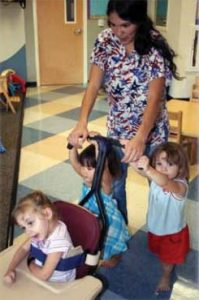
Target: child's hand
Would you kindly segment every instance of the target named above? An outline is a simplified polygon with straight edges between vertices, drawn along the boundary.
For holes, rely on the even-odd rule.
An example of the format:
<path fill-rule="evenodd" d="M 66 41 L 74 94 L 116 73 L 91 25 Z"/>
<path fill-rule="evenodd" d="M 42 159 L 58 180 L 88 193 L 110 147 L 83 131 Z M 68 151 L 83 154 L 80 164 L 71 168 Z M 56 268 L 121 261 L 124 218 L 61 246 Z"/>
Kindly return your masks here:
<path fill-rule="evenodd" d="M 99 153 L 98 148 L 98 144 L 96 140 L 90 139 L 88 137 L 88 141 L 95 146 L 96 156 L 96 160 L 97 158 Z M 90 131 L 89 133 L 89 137 L 93 137 L 101 135 L 101 134 L 95 131 Z"/>
<path fill-rule="evenodd" d="M 89 131 L 89 135 L 88 136 L 92 137 L 96 136 L 100 136 L 101 134 L 99 132 L 95 131 Z M 88 138 L 89 140 L 89 137 Z"/>
<path fill-rule="evenodd" d="M 7 272 L 4 276 L 4 283 L 8 285 L 9 285 L 13 284 L 16 280 L 16 271 L 12 270 L 14 271 L 11 271 Z"/>
<path fill-rule="evenodd" d="M 148 157 L 144 155 L 145 156 L 141 156 L 141 157 L 137 162 L 137 166 L 138 170 L 141 170 L 145 172 L 148 170 L 149 166 L 149 159 Z"/>

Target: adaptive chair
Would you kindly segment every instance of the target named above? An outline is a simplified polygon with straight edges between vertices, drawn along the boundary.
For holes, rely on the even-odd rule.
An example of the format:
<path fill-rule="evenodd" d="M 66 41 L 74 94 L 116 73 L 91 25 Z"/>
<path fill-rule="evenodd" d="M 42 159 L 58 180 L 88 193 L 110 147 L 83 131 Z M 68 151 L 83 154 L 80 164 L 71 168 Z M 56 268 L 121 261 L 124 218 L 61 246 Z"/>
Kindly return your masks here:
<path fill-rule="evenodd" d="M 86 209 L 78 205 L 61 201 L 56 201 L 55 204 L 62 220 L 66 223 L 75 247 L 69 257 L 66 258 L 67 266 L 69 269 L 77 266 L 77 279 L 71 282 L 65 283 L 56 283 L 44 281 L 41 280 L 32 275 L 28 269 L 27 262 L 25 259 L 17 269 L 17 280 L 11 287 L 7 286 L 3 283 L 3 274 L 5 273 L 9 263 L 18 246 L 17 243 L 0 253 L 0 281 L 1 299 L 12 299 L 19 300 L 23 294 L 24 299 L 37 300 L 48 298 L 48 300 L 56 300 L 58 295 L 59 300 L 71 299 L 69 300 L 90 300 L 95 299 L 102 289 L 102 284 L 100 280 L 91 275 L 94 271 L 98 263 L 99 255 L 99 243 L 101 230 L 99 220 Z M 31 254 L 42 260 L 41 253 L 35 253 L 33 249 Z"/>
<path fill-rule="evenodd" d="M 0 253 L 0 282 L 1 298 L 18 300 L 22 295 L 30 300 L 39 300 L 48 297 L 48 300 L 56 300 L 59 293 L 59 300 L 65 300 L 66 298 L 72 300 L 89 300 L 96 299 L 97 295 L 102 291 L 102 283 L 99 279 L 92 276 L 98 264 L 105 237 L 107 226 L 105 211 L 100 194 L 100 185 L 106 157 L 107 152 L 111 144 L 121 146 L 117 141 L 100 136 L 96 136 L 89 139 L 95 139 L 98 144 L 99 151 L 95 173 L 93 183 L 90 191 L 78 205 L 62 201 L 55 201 L 54 203 L 62 221 L 66 223 L 75 247 L 65 260 L 60 263 L 59 267 L 63 268 L 71 269 L 75 267 L 77 270 L 77 279 L 68 283 L 53 283 L 40 280 L 31 274 L 27 266 L 27 260 L 23 261 L 17 269 L 17 281 L 10 288 L 3 283 L 3 274 L 5 273 L 11 258 L 15 252 L 18 245 L 13 245 L 7 249 Z M 98 218 L 82 206 L 83 206 L 93 194 L 95 194 L 100 213 Z M 45 256 L 40 253 L 36 253 L 34 248 L 31 252 L 31 256 L 43 261 L 45 260 Z M 68 145 L 68 148 L 72 146 Z"/>

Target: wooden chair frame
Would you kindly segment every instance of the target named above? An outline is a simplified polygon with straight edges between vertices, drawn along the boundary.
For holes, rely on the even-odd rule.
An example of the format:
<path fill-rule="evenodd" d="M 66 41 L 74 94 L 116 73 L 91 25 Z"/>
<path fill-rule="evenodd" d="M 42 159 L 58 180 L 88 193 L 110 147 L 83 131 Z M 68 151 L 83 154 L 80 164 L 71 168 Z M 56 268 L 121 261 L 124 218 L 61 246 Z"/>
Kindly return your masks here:
<path fill-rule="evenodd" d="M 180 144 L 182 140 L 182 111 L 174 112 L 169 111 L 168 113 L 170 128 L 169 137 L 169 141 L 175 142 Z"/>
<path fill-rule="evenodd" d="M 169 139 L 169 141 L 175 142 L 181 144 L 187 154 L 189 161 L 190 164 L 192 165 L 196 162 L 197 158 L 198 141 L 196 138 L 192 138 L 188 137 L 182 135 L 182 118 L 183 116 L 182 111 L 174 112 L 169 111 L 168 114 L 170 126 Z"/>
<path fill-rule="evenodd" d="M 0 101 L 4 107 L 5 105 L 7 112 L 9 108 L 11 109 L 12 113 L 16 114 L 16 111 L 12 103 L 13 102 L 20 102 L 20 97 L 18 96 L 9 96 L 8 91 L 7 76 L 0 76 Z M 3 95 L 3 100 L 2 98 Z"/>

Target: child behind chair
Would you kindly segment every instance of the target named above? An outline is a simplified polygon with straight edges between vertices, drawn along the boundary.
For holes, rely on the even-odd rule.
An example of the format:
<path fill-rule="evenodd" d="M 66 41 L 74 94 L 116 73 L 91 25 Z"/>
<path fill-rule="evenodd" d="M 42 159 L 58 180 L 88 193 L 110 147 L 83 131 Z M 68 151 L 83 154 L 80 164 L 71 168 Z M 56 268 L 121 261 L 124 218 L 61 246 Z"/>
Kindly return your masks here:
<path fill-rule="evenodd" d="M 105 208 L 105 212 L 107 220 L 107 227 L 108 227 L 103 249 L 103 260 L 101 265 L 105 267 L 113 267 L 120 261 L 122 253 L 127 250 L 127 243 L 130 238 L 126 224 L 124 219 L 120 211 L 118 210 L 116 202 L 112 197 L 112 189 L 113 179 L 119 175 L 120 171 L 120 164 L 115 153 L 114 149 L 111 147 L 108 152 L 102 177 L 101 187 L 100 192 L 103 203 Z M 88 146 L 79 154 L 75 148 L 71 149 L 69 154 L 71 162 L 73 167 L 76 171 L 83 179 L 83 183 L 81 199 L 83 199 L 89 192 L 91 188 L 94 177 L 96 167 L 97 163 L 97 157 L 98 147 L 96 143 Z M 92 195 L 88 201 L 86 202 L 84 206 L 93 213 L 99 216 L 99 210 L 96 199 L 95 195 Z"/>

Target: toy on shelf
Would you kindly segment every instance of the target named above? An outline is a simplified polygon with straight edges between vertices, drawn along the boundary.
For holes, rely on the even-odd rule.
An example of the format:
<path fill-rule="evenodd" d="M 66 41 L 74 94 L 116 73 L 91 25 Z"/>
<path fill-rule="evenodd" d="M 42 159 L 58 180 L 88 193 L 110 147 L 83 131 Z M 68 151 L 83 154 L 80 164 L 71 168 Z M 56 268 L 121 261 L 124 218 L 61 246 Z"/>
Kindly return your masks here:
<path fill-rule="evenodd" d="M 5 153 L 6 151 L 6 149 L 3 144 L 1 140 L 1 136 L 0 138 L 0 153 Z"/>

